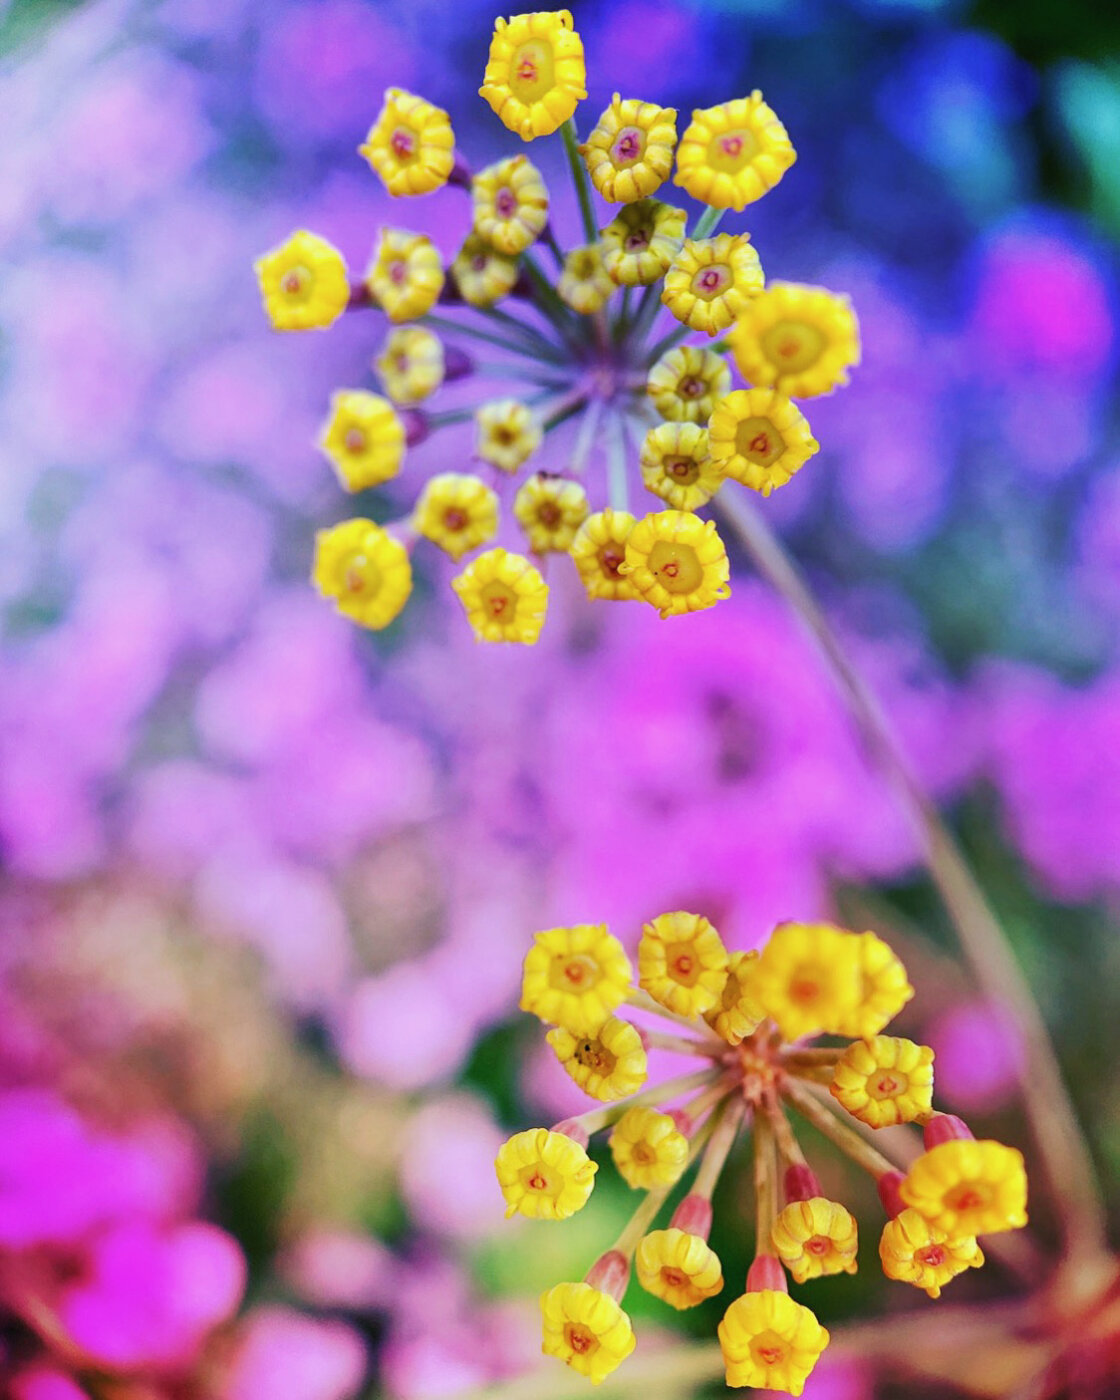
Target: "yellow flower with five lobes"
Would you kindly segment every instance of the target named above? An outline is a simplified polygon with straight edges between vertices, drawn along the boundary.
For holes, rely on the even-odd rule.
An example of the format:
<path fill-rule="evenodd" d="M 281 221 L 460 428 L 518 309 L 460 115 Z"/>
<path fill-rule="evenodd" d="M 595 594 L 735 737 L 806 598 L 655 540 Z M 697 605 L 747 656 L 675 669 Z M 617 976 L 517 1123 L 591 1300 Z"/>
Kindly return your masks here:
<path fill-rule="evenodd" d="M 498 252 L 511 257 L 526 251 L 540 236 L 547 224 L 549 204 L 547 188 L 540 173 L 525 155 L 521 154 L 486 167 L 472 179 L 473 226 L 475 232 Z"/>
<path fill-rule="evenodd" d="M 427 193 L 443 186 L 450 176 L 454 162 L 454 138 L 448 114 L 424 99 L 399 88 L 386 89 L 381 111 L 359 150 L 380 177 L 391 196 L 406 196 Z"/>
<path fill-rule="evenodd" d="M 579 528 L 588 516 L 589 508 L 586 492 L 580 483 L 540 471 L 525 481 L 514 499 L 513 511 L 526 536 L 530 548 L 536 553 L 565 552 L 570 549 Z"/>
<path fill-rule="evenodd" d="M 541 424 L 529 406 L 519 400 L 508 398 L 488 402 L 480 406 L 475 413 L 476 431 L 476 456 L 503 471 L 514 472 L 540 447 L 543 436 Z"/>
<path fill-rule="evenodd" d="M 993 1140 L 951 1140 L 935 1146 L 913 1162 L 899 1189 L 903 1200 L 951 1240 L 1020 1228 L 1026 1224 L 1027 1180 L 1023 1156 L 1018 1150 Z"/>
<path fill-rule="evenodd" d="M 876 1036 L 870 1039 L 853 1041 L 846 1049 L 834 1068 L 830 1092 L 845 1110 L 860 1121 L 874 1128 L 925 1120 L 932 1112 L 934 1051 L 904 1038 Z"/>
<path fill-rule="evenodd" d="M 710 459 L 708 448 L 708 431 L 695 422 L 663 422 L 648 432 L 641 447 L 640 464 L 644 486 L 674 510 L 692 511 L 708 502 L 722 484 L 723 476 Z"/>
<path fill-rule="evenodd" d="M 908 980 L 904 966 L 890 947 L 872 932 L 857 935 L 860 976 L 860 994 L 856 1004 L 834 1029 L 837 1034 L 865 1038 L 872 1038 L 889 1023 L 914 996 L 914 989 Z"/>
<path fill-rule="evenodd" d="M 695 110 L 677 151 L 677 174 L 674 181 L 696 199 L 715 208 L 741 210 L 775 186 L 797 158 L 784 126 L 756 89 L 748 98 L 741 98 L 706 109 Z"/>
<path fill-rule="evenodd" d="M 724 233 L 705 240 L 686 240 L 666 273 L 661 299 L 672 315 L 691 329 L 713 336 L 731 326 L 762 292 L 765 281 L 758 255 L 746 234 L 733 235 Z"/>
<path fill-rule="evenodd" d="M 790 1041 L 824 1032 L 835 1033 L 839 1025 L 856 1011 L 861 993 L 860 953 L 858 936 L 830 925 L 789 922 L 778 925 L 760 952 L 751 977 L 753 993 L 768 1016 L 775 1021 L 784 1040 Z"/>
<path fill-rule="evenodd" d="M 649 1107 L 635 1106 L 625 1112 L 614 1127 L 609 1140 L 611 1154 L 620 1176 L 634 1189 L 649 1190 L 674 1184 L 684 1171 L 688 1161 L 689 1143 L 672 1116 Z"/>
<path fill-rule="evenodd" d="M 562 1361 L 597 1385 L 631 1354 L 635 1345 L 634 1333 L 628 1316 L 610 1295 L 594 1288 L 585 1282 L 559 1284 L 542 1294 L 540 1301 L 543 1327 L 541 1351 Z"/>
<path fill-rule="evenodd" d="M 949 1238 L 915 1210 L 908 1208 L 886 1223 L 880 1238 L 879 1252 L 884 1273 L 888 1278 L 924 1289 L 931 1299 L 938 1298 L 943 1287 L 967 1268 L 983 1266 L 984 1256 L 974 1237 Z"/>
<path fill-rule="evenodd" d="M 478 234 L 472 232 L 467 237 L 451 265 L 451 271 L 456 285 L 464 301 L 471 306 L 486 308 L 510 293 L 517 281 L 519 270 L 516 259 L 502 254 L 492 247 Z"/>
<path fill-rule="evenodd" d="M 726 976 L 718 1002 L 704 1013 L 704 1019 L 718 1035 L 732 1045 L 737 1045 L 757 1028 L 766 1014 L 755 998 L 752 986 L 753 971 L 759 957 L 757 949 L 730 953 Z"/>
<path fill-rule="evenodd" d="M 589 1159 L 583 1147 L 565 1134 L 534 1127 L 514 1135 L 501 1146 L 495 1162 L 496 1175 L 505 1201 L 507 1218 L 517 1214 L 536 1219 L 564 1220 L 583 1208 L 592 1193 L 597 1165 Z"/>
<path fill-rule="evenodd" d="M 857 1270 L 858 1236 L 856 1220 L 842 1204 L 823 1197 L 814 1197 L 808 1200 L 790 1202 L 778 1215 L 770 1235 L 774 1251 L 798 1284 L 818 1277 L 845 1272 L 854 1274 Z"/>
<path fill-rule="evenodd" d="M 793 1301 L 787 1293 L 768 1289 L 744 1293 L 731 1304 L 719 1325 L 718 1334 L 726 1369 L 727 1384 L 732 1387 L 753 1387 L 780 1391 L 797 1397 L 802 1394 L 805 1382 L 828 1344 L 829 1334 L 809 1309 Z"/>
<path fill-rule="evenodd" d="M 723 475 L 767 496 L 776 488 L 786 483 L 820 449 L 802 413 L 784 394 L 770 388 L 755 388 L 728 393 L 715 404 L 709 422 L 710 453 Z"/>
<path fill-rule="evenodd" d="M 448 472 L 436 475 L 427 482 L 415 506 L 412 518 L 413 529 L 442 549 L 453 559 L 458 560 L 464 554 L 493 539 L 498 529 L 499 502 L 496 493 L 478 477 L 468 474 Z"/>
<path fill-rule="evenodd" d="M 692 422 L 706 426 L 717 404 L 731 390 L 731 373 L 723 356 L 703 347 L 677 346 L 663 354 L 650 369 L 647 378 L 647 392 L 660 416 L 667 420 Z"/>
<path fill-rule="evenodd" d="M 569 10 L 535 12 L 496 19 L 483 84 L 479 92 L 506 127 L 526 141 L 554 132 L 573 115 L 579 102 L 586 97 L 584 49 Z"/>
<path fill-rule="evenodd" d="M 590 315 L 602 308 L 615 290 L 615 284 L 606 270 L 604 259 L 605 249 L 601 241 L 576 247 L 565 256 L 562 272 L 556 284 L 557 293 L 570 308 L 580 314 Z"/>
<path fill-rule="evenodd" d="M 647 1077 L 647 1057 L 640 1035 L 632 1024 L 611 1016 L 594 1032 L 585 1031 L 574 1034 L 562 1025 L 548 1032 L 546 1040 L 569 1075 L 589 1096 L 608 1102 L 624 1098 L 640 1089 Z"/>
<path fill-rule="evenodd" d="M 363 626 L 376 631 L 388 626 L 401 612 L 412 590 L 412 576 L 408 552 L 400 542 L 371 520 L 356 518 L 318 532 L 316 536 L 312 580 L 321 595 L 333 600 L 338 611 Z"/>
<path fill-rule="evenodd" d="M 848 382 L 847 369 L 860 363 L 859 325 L 848 298 L 820 287 L 776 281 L 739 311 L 727 338 L 737 365 L 744 378 L 755 386 L 772 387 L 793 398 L 811 397 L 829 393 Z"/>
<path fill-rule="evenodd" d="M 549 591 L 539 571 L 524 557 L 499 547 L 487 551 L 477 557 L 452 581 L 477 640 L 488 642 L 507 642 L 530 645 L 538 640 L 546 615 Z"/>
<path fill-rule="evenodd" d="M 379 485 L 395 476 L 400 468 L 406 444 L 405 428 L 393 407 L 386 399 L 364 390 L 339 390 L 332 395 L 329 416 L 321 428 L 318 445 L 334 466 L 340 481 L 346 490 L 355 492 Z"/>
<path fill-rule="evenodd" d="M 692 513 L 670 510 L 648 515 L 634 525 L 627 538 L 625 561 L 620 567 L 642 597 L 659 611 L 662 618 L 705 609 L 730 596 L 729 567 L 726 551 L 713 522 L 703 521 Z"/>
<path fill-rule="evenodd" d="M 286 331 L 328 327 L 346 310 L 350 297 L 350 286 L 345 262 L 340 252 L 326 240 L 306 230 L 296 230 L 284 242 L 261 256 L 254 264 L 264 307 L 274 329 Z"/>
<path fill-rule="evenodd" d="M 445 365 L 443 346 L 438 336 L 426 328 L 406 325 L 391 331 L 374 363 L 386 393 L 393 402 L 401 406 L 410 406 L 420 403 L 440 387 L 444 379 Z"/>
<path fill-rule="evenodd" d="M 636 522 L 635 517 L 627 512 L 608 509 L 587 517 L 577 532 L 569 551 L 589 597 L 616 600 L 637 600 L 641 596 L 631 581 L 621 570 L 625 560 L 626 542 Z"/>
<path fill-rule="evenodd" d="M 520 1009 L 550 1023 L 563 1026 L 575 1034 L 592 1033 L 599 1029 L 628 996 L 632 975 L 631 964 L 620 942 L 608 930 L 606 925 L 583 924 L 538 931 L 524 961 Z"/>
<path fill-rule="evenodd" d="M 612 282 L 622 286 L 644 286 L 654 283 L 665 274 L 683 245 L 687 216 L 685 211 L 652 199 L 644 199 L 638 202 L 626 205 L 600 233 L 600 245 L 603 250 L 603 265 Z"/>
<path fill-rule="evenodd" d="M 639 985 L 660 1004 L 675 1013 L 687 1016 L 701 1014 L 717 1004 L 726 978 L 728 955 L 715 928 L 704 916 L 681 911 L 661 915 L 644 925 L 638 951 Z"/>
<path fill-rule="evenodd" d="M 365 282 L 371 296 L 392 322 L 398 322 L 418 319 L 426 314 L 437 301 L 444 284 L 444 273 L 437 250 L 426 236 L 386 227 L 383 231 L 365 276 Z"/>
<path fill-rule="evenodd" d="M 719 1293 L 724 1285 L 720 1260 L 704 1239 L 675 1227 L 648 1233 L 637 1246 L 635 1262 L 639 1282 L 645 1290 L 679 1310 L 688 1309 Z"/>
<path fill-rule="evenodd" d="M 584 144 L 579 148 L 593 185 L 602 197 L 610 202 L 628 204 L 655 193 L 671 172 L 677 137 L 675 110 L 635 99 L 624 99 L 616 92 Z"/>

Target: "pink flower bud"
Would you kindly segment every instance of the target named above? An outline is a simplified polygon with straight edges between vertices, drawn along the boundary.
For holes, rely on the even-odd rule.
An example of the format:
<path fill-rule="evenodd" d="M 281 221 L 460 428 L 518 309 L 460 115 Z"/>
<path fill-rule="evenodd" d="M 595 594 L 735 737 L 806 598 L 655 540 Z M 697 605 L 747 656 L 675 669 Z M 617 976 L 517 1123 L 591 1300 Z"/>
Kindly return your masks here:
<path fill-rule="evenodd" d="M 759 1254 L 752 1263 L 747 1275 L 746 1292 L 764 1291 L 788 1293 L 788 1284 L 784 1270 L 777 1258 L 768 1254 Z"/>
<path fill-rule="evenodd" d="M 954 1140 L 970 1140 L 975 1136 L 961 1118 L 951 1114 L 935 1114 L 924 1127 L 924 1141 L 927 1151 L 940 1144 Z"/>
<path fill-rule="evenodd" d="M 712 1208 L 710 1202 L 702 1196 L 689 1193 L 679 1204 L 670 1221 L 670 1228 L 676 1228 L 705 1240 L 708 1239 L 712 1223 Z"/>
<path fill-rule="evenodd" d="M 424 441 L 429 436 L 428 416 L 420 409 L 402 409 L 399 414 L 404 424 L 407 447 L 413 447 Z"/>
<path fill-rule="evenodd" d="M 787 1167 L 784 1177 L 784 1192 L 787 1203 L 809 1200 L 822 1194 L 820 1184 L 814 1172 L 805 1163 L 795 1163 Z"/>
<path fill-rule="evenodd" d="M 904 1179 L 904 1174 L 898 1171 L 887 1171 L 877 1181 L 878 1193 L 882 1204 L 889 1217 L 893 1219 L 906 1207 L 900 1193 L 900 1186 Z"/>
<path fill-rule="evenodd" d="M 666 1110 L 667 1114 L 673 1121 L 678 1131 L 686 1137 L 690 1137 L 694 1128 L 694 1122 L 687 1110 L 678 1107 Z"/>
<path fill-rule="evenodd" d="M 568 1136 L 586 1150 L 590 1139 L 590 1135 L 577 1118 L 568 1118 L 554 1125 L 550 1131 Z"/>
<path fill-rule="evenodd" d="M 620 1251 L 612 1249 L 603 1254 L 593 1265 L 586 1276 L 586 1282 L 591 1286 L 621 1302 L 628 1286 L 630 1274 L 630 1263 Z"/>
<path fill-rule="evenodd" d="M 444 346 L 444 376 L 445 382 L 450 382 L 467 377 L 473 372 L 474 366 L 472 359 L 464 350 L 457 346 Z"/>

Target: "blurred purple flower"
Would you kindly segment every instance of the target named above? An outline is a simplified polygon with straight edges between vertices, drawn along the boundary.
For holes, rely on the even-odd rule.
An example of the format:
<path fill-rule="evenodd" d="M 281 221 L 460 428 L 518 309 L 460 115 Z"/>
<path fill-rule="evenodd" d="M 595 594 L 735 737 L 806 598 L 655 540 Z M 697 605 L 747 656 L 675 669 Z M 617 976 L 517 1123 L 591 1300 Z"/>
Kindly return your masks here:
<path fill-rule="evenodd" d="M 243 1325 L 237 1353 L 218 1393 L 221 1400 L 310 1400 L 349 1400 L 363 1384 L 367 1363 L 366 1346 L 358 1333 L 344 1322 L 313 1319 L 283 1305 L 261 1305 L 250 1312 Z"/>
<path fill-rule="evenodd" d="M 1007 1013 L 998 1006 L 979 1001 L 952 1006 L 924 1028 L 924 1037 L 935 1050 L 937 1093 L 945 1103 L 964 1112 L 986 1113 L 1002 1107 L 1016 1092 L 1018 1078 L 1024 1066 L 1026 1052 L 1016 1028 Z"/>

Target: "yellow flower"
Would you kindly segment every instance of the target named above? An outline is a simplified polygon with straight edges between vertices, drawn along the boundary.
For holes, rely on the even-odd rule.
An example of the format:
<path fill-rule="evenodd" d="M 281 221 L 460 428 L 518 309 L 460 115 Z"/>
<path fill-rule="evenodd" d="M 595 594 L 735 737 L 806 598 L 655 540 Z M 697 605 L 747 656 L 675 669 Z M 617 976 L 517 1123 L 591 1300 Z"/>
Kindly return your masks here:
<path fill-rule="evenodd" d="M 388 626 L 401 612 L 411 592 L 412 576 L 408 552 L 402 544 L 374 522 L 361 518 L 348 520 L 316 534 L 312 581 L 322 596 L 333 599 L 337 610 L 363 626 L 375 630 Z"/>
<path fill-rule="evenodd" d="M 685 421 L 706 425 L 718 401 L 729 393 L 732 375 L 723 357 L 706 348 L 690 346 L 678 346 L 664 353 L 650 369 L 647 380 L 647 391 L 657 412 L 666 420 Z"/>
<path fill-rule="evenodd" d="M 572 1283 L 560 1283 L 542 1294 L 540 1302 L 543 1325 L 542 1352 L 563 1361 L 597 1385 L 629 1356 L 635 1345 L 635 1337 L 628 1316 L 613 1298 L 584 1282 Z"/>
<path fill-rule="evenodd" d="M 263 255 L 254 263 L 264 307 L 274 329 L 285 331 L 328 327 L 342 314 L 350 300 L 350 286 L 345 262 L 340 252 L 324 239 L 306 230 L 297 230 L 284 242 Z"/>
<path fill-rule="evenodd" d="M 762 1290 L 743 1294 L 731 1304 L 718 1327 L 719 1340 L 725 1363 L 727 1384 L 732 1387 L 752 1387 L 782 1391 L 800 1397 L 805 1382 L 828 1343 L 829 1335 L 809 1309 L 795 1302 L 784 1292 Z"/>
<path fill-rule="evenodd" d="M 458 560 L 462 555 L 494 538 L 498 529 L 498 499 L 496 493 L 476 476 L 450 472 L 436 475 L 427 482 L 414 508 L 412 523 L 416 531 L 439 546 L 453 559 Z"/>
<path fill-rule="evenodd" d="M 808 1200 L 791 1202 L 779 1213 L 771 1232 L 772 1247 L 798 1284 L 825 1275 L 857 1272 L 857 1222 L 843 1205 L 822 1197 L 814 1197 Z"/>
<path fill-rule="evenodd" d="M 667 109 L 635 99 L 623 99 L 616 92 L 609 107 L 604 110 L 586 142 L 580 149 L 593 184 L 602 197 L 610 202 L 629 203 L 653 194 L 670 174 L 677 137 L 675 109 Z"/>
<path fill-rule="evenodd" d="M 618 1121 L 611 1134 L 609 1144 L 614 1163 L 620 1175 L 632 1188 L 646 1190 L 675 1184 L 687 1165 L 689 1144 L 670 1115 L 648 1107 L 637 1106 L 627 1110 Z"/>
<path fill-rule="evenodd" d="M 507 1219 L 517 1213 L 535 1219 L 563 1220 L 571 1216 L 585 1205 L 592 1192 L 597 1165 L 589 1159 L 583 1147 L 565 1134 L 534 1127 L 514 1135 L 502 1145 L 495 1162 L 496 1175 L 505 1201 Z"/>
<path fill-rule="evenodd" d="M 646 1291 L 668 1303 L 677 1310 L 688 1309 L 719 1293 L 724 1285 L 720 1260 L 704 1239 L 676 1228 L 669 1228 L 648 1233 L 638 1245 L 635 1261 L 639 1282 Z"/>
<path fill-rule="evenodd" d="M 710 449 L 712 457 L 725 476 L 767 496 L 777 487 L 785 484 L 819 448 L 801 411 L 780 392 L 765 387 L 727 393 L 714 407 L 709 424 Z"/>
<path fill-rule="evenodd" d="M 973 1236 L 950 1239 L 915 1210 L 907 1209 L 885 1224 L 880 1240 L 879 1251 L 884 1273 L 888 1278 L 908 1283 L 925 1290 L 930 1298 L 937 1299 L 945 1285 L 968 1268 L 983 1266 L 984 1256 Z"/>
<path fill-rule="evenodd" d="M 849 1045 L 835 1067 L 830 1092 L 846 1111 L 873 1128 L 924 1120 L 932 1113 L 934 1051 L 907 1039 L 881 1036 L 858 1041 Z"/>
<path fill-rule="evenodd" d="M 508 398 L 488 402 L 477 409 L 475 416 L 477 432 L 475 452 L 479 458 L 504 471 L 515 472 L 539 447 L 543 438 L 541 425 L 529 407 L 517 399 Z"/>
<path fill-rule="evenodd" d="M 443 346 L 438 336 L 423 327 L 409 326 L 391 330 L 374 365 L 389 398 L 400 406 L 411 406 L 421 402 L 442 386 L 445 369 Z"/>
<path fill-rule="evenodd" d="M 398 474 L 405 449 L 405 429 L 393 407 L 386 399 L 364 390 L 339 390 L 332 395 L 329 415 L 320 432 L 319 447 L 332 463 L 344 488 L 350 491 L 358 491 L 381 484 Z"/>
<path fill-rule="evenodd" d="M 554 132 L 573 115 L 579 102 L 586 97 L 584 51 L 569 10 L 550 12 L 534 12 L 496 20 L 482 87 L 478 91 L 502 122 L 525 141 Z"/>
<path fill-rule="evenodd" d="M 538 932 L 524 962 L 520 1008 L 548 1023 L 564 1026 L 575 1034 L 596 1032 L 628 996 L 632 973 L 631 964 L 621 944 L 604 925 L 583 924 Z"/>
<path fill-rule="evenodd" d="M 640 465 L 644 484 L 647 489 L 678 511 L 692 511 L 708 502 L 722 484 L 723 477 L 711 461 L 708 451 L 708 431 L 694 422 L 665 422 L 648 431 L 641 450 Z"/>
<path fill-rule="evenodd" d="M 729 565 L 725 549 L 712 521 L 703 521 L 691 513 L 670 510 L 648 515 L 634 525 L 626 541 L 626 559 L 621 568 L 644 599 L 659 610 L 662 618 L 705 609 L 730 596 Z"/>
<path fill-rule="evenodd" d="M 490 165 L 478 173 L 472 181 L 473 225 L 477 234 L 499 252 L 508 256 L 516 256 L 530 247 L 542 233 L 547 223 L 549 202 L 546 184 L 537 168 L 522 154 Z"/>
<path fill-rule="evenodd" d="M 678 148 L 676 184 L 684 188 L 692 197 L 715 208 L 741 210 L 776 185 L 797 157 L 784 127 L 756 89 L 749 98 L 737 99 L 711 108 L 695 110 Z"/>
<path fill-rule="evenodd" d="M 635 517 L 627 512 L 606 509 L 588 517 L 577 532 L 570 552 L 589 597 L 617 600 L 637 600 L 640 596 L 630 579 L 621 571 L 624 563 L 626 542 L 635 524 Z"/>
<path fill-rule="evenodd" d="M 878 1034 L 914 995 L 914 989 L 908 981 L 905 969 L 889 945 L 870 932 L 859 935 L 860 994 L 857 1005 L 835 1028 L 836 1033 L 868 1039 Z"/>
<path fill-rule="evenodd" d="M 525 532 L 530 548 L 538 553 L 569 551 L 580 526 L 588 516 L 589 507 L 585 490 L 579 483 L 546 473 L 540 472 L 525 481 L 516 495 L 513 507 L 514 515 Z"/>
<path fill-rule="evenodd" d="M 969 1140 L 944 1141 L 914 1161 L 899 1188 L 904 1201 L 952 1240 L 1023 1227 L 1026 1223 L 1027 1180 L 1022 1153 L 993 1140 Z"/>
<path fill-rule="evenodd" d="M 647 1078 L 647 1057 L 638 1031 L 629 1023 L 611 1016 L 597 1031 L 574 1034 L 561 1025 L 547 1033 L 546 1039 L 571 1078 L 590 1096 L 603 1101 L 612 1101 L 627 1097 L 641 1088 Z"/>
<path fill-rule="evenodd" d="M 488 244 L 479 234 L 471 232 L 467 237 L 451 265 L 452 274 L 463 300 L 471 306 L 488 307 L 509 293 L 517 282 L 519 271 L 516 259 L 502 254 Z"/>
<path fill-rule="evenodd" d="M 394 196 L 418 195 L 437 189 L 446 183 L 454 164 L 454 138 L 447 112 L 421 98 L 397 87 L 385 91 L 382 109 L 359 150 L 380 177 L 389 193 Z"/>
<path fill-rule="evenodd" d="M 823 1032 L 835 1033 L 840 1022 L 851 1015 L 858 1002 L 861 987 L 858 937 L 831 925 L 788 922 L 778 925 L 762 950 L 752 973 L 752 991 L 759 1004 L 776 1023 L 785 1041 Z"/>
<path fill-rule="evenodd" d="M 765 280 L 758 255 L 746 234 L 734 235 L 724 233 L 705 240 L 686 240 L 666 274 L 661 299 L 673 316 L 692 329 L 713 336 L 729 327 L 762 292 Z"/>
<path fill-rule="evenodd" d="M 860 362 L 859 325 L 848 298 L 818 287 L 780 281 L 774 283 L 741 310 L 728 338 L 736 363 L 744 378 L 756 386 L 771 386 L 792 398 L 823 395 L 848 382 L 847 368 Z"/>
<path fill-rule="evenodd" d="M 545 619 L 549 591 L 539 571 L 524 557 L 501 548 L 494 548 L 478 556 L 452 582 L 478 641 L 536 644 Z"/>
<path fill-rule="evenodd" d="M 625 206 L 600 235 L 604 268 L 613 282 L 625 286 L 649 285 L 666 273 L 683 244 L 687 217 L 686 212 L 653 199 L 646 199 Z"/>
<path fill-rule="evenodd" d="M 444 283 L 444 275 L 438 252 L 426 236 L 397 229 L 387 228 L 382 230 L 381 237 L 365 276 L 366 285 L 375 302 L 382 308 L 391 321 L 398 322 L 417 319 L 427 314 L 438 299 Z"/>
<path fill-rule="evenodd" d="M 704 916 L 677 911 L 659 916 L 644 926 L 638 949 L 639 983 L 655 1000 L 673 1012 L 689 1016 L 703 1013 L 718 1003 L 726 976 L 728 955 L 716 930 Z"/>
<path fill-rule="evenodd" d="M 755 1030 L 766 1014 L 755 998 L 752 982 L 753 974 L 759 955 L 756 950 L 734 952 L 729 955 L 727 974 L 718 1002 L 704 1014 L 705 1021 L 729 1044 L 736 1045 Z"/>
<path fill-rule="evenodd" d="M 580 314 L 590 315 L 602 308 L 615 289 L 615 284 L 606 270 L 604 259 L 604 244 L 598 242 L 578 246 L 566 255 L 562 272 L 556 284 L 557 293 L 569 307 Z"/>

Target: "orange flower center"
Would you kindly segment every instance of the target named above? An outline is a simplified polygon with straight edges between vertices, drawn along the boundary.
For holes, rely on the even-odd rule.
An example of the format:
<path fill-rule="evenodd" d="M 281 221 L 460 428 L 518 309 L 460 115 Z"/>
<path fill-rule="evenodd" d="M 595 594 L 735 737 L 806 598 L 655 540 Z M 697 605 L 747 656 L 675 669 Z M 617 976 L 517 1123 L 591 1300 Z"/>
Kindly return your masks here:
<path fill-rule="evenodd" d="M 483 586 L 480 593 L 483 608 L 493 620 L 501 622 L 508 621 L 516 611 L 517 602 L 516 595 L 508 585 L 497 580 L 493 580 Z"/>

